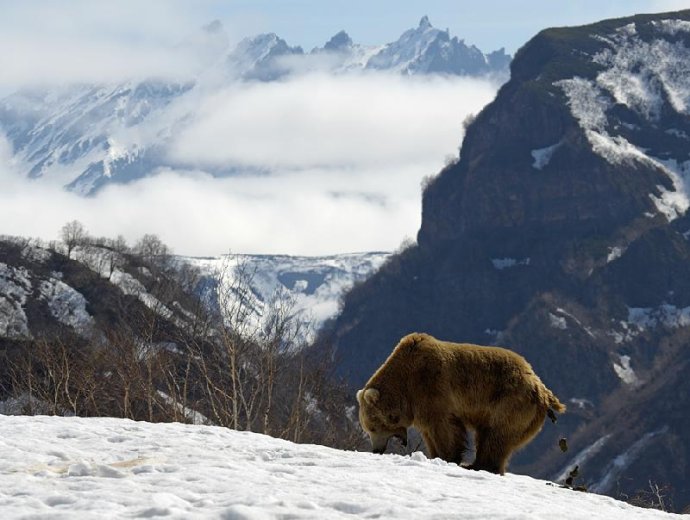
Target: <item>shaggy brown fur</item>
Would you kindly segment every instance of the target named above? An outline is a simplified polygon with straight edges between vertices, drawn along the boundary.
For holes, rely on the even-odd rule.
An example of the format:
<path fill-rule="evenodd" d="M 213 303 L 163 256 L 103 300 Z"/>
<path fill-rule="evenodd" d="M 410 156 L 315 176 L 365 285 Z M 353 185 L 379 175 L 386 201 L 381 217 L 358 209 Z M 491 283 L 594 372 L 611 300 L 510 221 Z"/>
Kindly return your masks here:
<path fill-rule="evenodd" d="M 390 437 L 397 436 L 406 442 L 408 426 L 414 426 L 421 432 L 430 457 L 460 464 L 467 447 L 467 430 L 475 432 L 476 458 L 470 468 L 504 474 L 511 454 L 529 442 L 541 429 L 549 409 L 564 413 L 565 407 L 543 383 L 523 357 L 507 349 L 440 341 L 427 334 L 416 333 L 403 337 L 390 356 L 357 394 L 360 424 L 369 433 L 374 452 L 383 453 Z"/>

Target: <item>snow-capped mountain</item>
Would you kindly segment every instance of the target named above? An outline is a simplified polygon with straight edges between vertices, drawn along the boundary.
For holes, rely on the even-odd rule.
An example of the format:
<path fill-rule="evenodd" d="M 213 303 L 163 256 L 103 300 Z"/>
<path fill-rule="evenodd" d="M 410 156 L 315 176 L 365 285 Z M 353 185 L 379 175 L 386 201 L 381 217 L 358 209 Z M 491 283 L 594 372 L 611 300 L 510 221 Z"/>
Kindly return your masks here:
<path fill-rule="evenodd" d="M 272 33 L 244 39 L 230 55 L 229 62 L 246 78 L 270 81 L 296 70 L 327 70 L 337 73 L 364 69 L 372 71 L 391 71 L 405 75 L 436 74 L 470 76 L 491 75 L 506 76 L 511 57 L 502 49 L 486 54 L 473 45 L 469 46 L 456 37 L 451 37 L 448 30 L 443 31 L 432 26 L 428 17 L 423 16 L 417 27 L 405 31 L 398 40 L 383 45 L 371 46 L 356 44 L 345 31 L 338 32 L 322 47 L 318 47 L 306 54 L 301 47 L 291 47 L 283 40 Z"/>
<path fill-rule="evenodd" d="M 356 43 L 352 40 L 348 33 L 343 30 L 337 33 L 321 48 L 316 48 L 312 50 L 309 56 L 314 63 L 314 68 L 324 67 L 338 73 L 357 71 L 365 69 L 370 60 L 377 54 L 387 47 L 387 45 L 364 45 Z"/>
<path fill-rule="evenodd" d="M 394 70 L 407 75 L 433 73 L 463 75 L 498 74 L 505 73 L 511 58 L 502 49 L 485 56 L 476 46 L 468 46 L 456 37 L 451 38 L 449 32 L 440 30 L 432 26 L 427 16 L 423 16 L 417 28 L 406 30 L 397 41 L 387 45 L 367 61 L 366 68 L 377 70 Z"/>
<path fill-rule="evenodd" d="M 69 189 L 84 195 L 95 192 L 107 182 L 123 182 L 142 177 L 163 163 L 161 149 L 175 122 L 168 119 L 165 111 L 176 99 L 193 89 L 194 83 L 172 84 L 153 81 L 139 82 L 130 81 L 119 85 L 93 85 L 46 91 L 23 91 L 10 96 L 0 102 L 0 125 L 11 143 L 19 164 L 24 165 L 30 178 L 47 177 L 49 181 L 64 185 Z"/>
<path fill-rule="evenodd" d="M 274 33 L 269 33 L 243 39 L 228 57 L 228 63 L 233 73 L 242 78 L 252 80 L 271 81 L 291 72 L 287 62 L 281 63 L 281 59 L 291 56 L 300 56 L 305 53 L 300 46 L 293 47 L 289 46 L 286 41 L 279 37 Z"/>
<path fill-rule="evenodd" d="M 320 257 L 305 257 L 278 255 L 229 255 L 213 258 L 184 258 L 183 260 L 199 268 L 205 279 L 200 289 L 211 306 L 234 307 L 241 303 L 251 310 L 249 317 L 253 326 L 260 326 L 276 305 L 288 306 L 290 312 L 299 323 L 300 334 L 304 340 L 310 341 L 325 322 L 335 317 L 339 309 L 341 296 L 359 282 L 363 281 L 380 267 L 391 254 L 374 252 L 368 253 L 344 254 Z"/>
<path fill-rule="evenodd" d="M 243 80 L 271 81 L 288 75 L 311 71 L 339 74 L 356 71 L 392 71 L 404 74 L 506 75 L 509 59 L 502 51 L 487 55 L 433 27 L 425 16 L 417 29 L 407 30 L 398 41 L 380 46 L 363 46 L 354 43 L 344 31 L 337 34 L 322 47 L 306 54 L 299 46 L 292 46 L 275 34 L 264 34 L 243 40 L 228 53 L 228 39 L 220 22 L 213 22 L 179 44 L 173 51 L 191 59 L 180 60 L 193 63 L 193 68 L 180 71 L 180 77 L 175 81 L 155 79 L 127 80 L 117 84 L 93 84 L 44 89 L 35 88 L 22 90 L 0 100 L 0 132 L 5 134 L 14 152 L 14 164 L 28 177 L 59 185 L 82 195 L 90 195 L 112 183 L 125 183 L 148 176 L 163 168 L 195 169 L 198 165 L 180 163 L 169 150 L 171 139 L 193 121 L 201 103 L 220 90 Z M 235 173 L 235 165 L 227 165 L 219 174 Z"/>

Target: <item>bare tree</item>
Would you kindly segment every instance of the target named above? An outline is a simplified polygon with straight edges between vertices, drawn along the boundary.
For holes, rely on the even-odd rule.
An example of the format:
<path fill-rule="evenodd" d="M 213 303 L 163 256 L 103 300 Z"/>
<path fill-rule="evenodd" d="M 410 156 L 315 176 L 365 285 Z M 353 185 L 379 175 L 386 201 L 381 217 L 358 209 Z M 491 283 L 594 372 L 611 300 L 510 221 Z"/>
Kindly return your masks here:
<path fill-rule="evenodd" d="M 161 259 L 164 262 L 171 253 L 171 252 L 168 246 L 155 234 L 145 234 L 135 245 L 133 249 L 134 253 L 140 256 L 141 258 L 150 263 L 160 263 Z"/>
<path fill-rule="evenodd" d="M 119 234 L 115 239 L 112 239 L 107 242 L 107 246 L 117 252 L 121 254 L 125 254 L 129 251 L 129 247 L 124 236 Z"/>
<path fill-rule="evenodd" d="M 667 512 L 673 512 L 673 506 L 670 497 L 672 491 L 669 485 L 660 485 L 650 480 L 648 482 L 649 488 L 640 490 L 634 495 L 630 497 L 623 495 L 621 496 L 635 506 L 652 509 L 656 509 Z"/>
<path fill-rule="evenodd" d="M 67 249 L 67 254 L 68 258 L 71 258 L 71 254 L 75 247 L 82 245 L 87 241 L 88 234 L 83 224 L 76 220 L 74 220 L 67 223 L 61 228 L 60 237 Z"/>

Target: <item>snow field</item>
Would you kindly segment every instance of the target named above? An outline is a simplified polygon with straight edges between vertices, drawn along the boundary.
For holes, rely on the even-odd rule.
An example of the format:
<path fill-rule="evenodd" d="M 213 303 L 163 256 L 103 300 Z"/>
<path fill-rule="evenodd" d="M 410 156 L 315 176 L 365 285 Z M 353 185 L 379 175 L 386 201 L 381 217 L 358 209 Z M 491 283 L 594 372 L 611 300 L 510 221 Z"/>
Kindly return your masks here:
<path fill-rule="evenodd" d="M 529 477 L 513 475 L 502 477 L 484 472 L 474 472 L 436 459 L 428 460 L 420 452 L 408 457 L 342 451 L 314 445 L 298 445 L 271 437 L 217 427 L 184 425 L 176 423 L 154 424 L 107 418 L 90 419 L 37 416 L 0 416 L 0 509 L 3 519 L 26 518 L 218 518 L 228 519 L 307 518 L 318 519 L 375 518 L 416 519 L 422 518 L 529 519 L 632 519 L 669 517 L 663 512 L 640 509 L 607 497 L 563 489 Z"/>

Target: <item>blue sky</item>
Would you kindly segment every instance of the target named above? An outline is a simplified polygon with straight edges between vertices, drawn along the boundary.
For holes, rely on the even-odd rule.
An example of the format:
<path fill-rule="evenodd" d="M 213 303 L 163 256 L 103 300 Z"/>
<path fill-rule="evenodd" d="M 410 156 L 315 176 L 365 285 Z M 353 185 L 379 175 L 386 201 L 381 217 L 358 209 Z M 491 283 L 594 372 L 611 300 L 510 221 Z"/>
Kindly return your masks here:
<path fill-rule="evenodd" d="M 690 0 L 436 0 L 402 2 L 390 0 L 160 0 L 61 0 L 0 0 L 0 48 L 6 50 L 0 54 L 0 95 L 27 83 L 51 81 L 83 81 L 118 78 L 128 73 L 168 72 L 179 69 L 178 58 L 170 59 L 170 49 L 214 19 L 222 20 L 232 44 L 244 37 L 264 32 L 275 32 L 293 45 L 300 45 L 307 51 L 324 44 L 336 32 L 345 29 L 357 43 L 382 44 L 396 40 L 402 32 L 416 25 L 422 16 L 428 15 L 434 26 L 444 29 L 487 52 L 503 47 L 511 54 L 541 29 L 552 26 L 575 25 L 644 12 L 657 12 L 690 8 Z"/>
<path fill-rule="evenodd" d="M 307 50 L 324 43 L 328 38 L 341 29 L 347 30 L 355 41 L 369 44 L 384 43 L 396 39 L 402 31 L 416 24 L 423 15 L 428 15 L 433 25 L 445 29 L 486 51 L 504 47 L 512 54 L 540 29 L 552 26 L 577 25 L 619 16 L 690 8 L 690 0 L 479 0 L 433 0 L 405 2 L 389 0 L 337 0 L 333 1 L 297 0 L 240 0 L 206 4 L 208 14 L 220 19 L 237 34 L 245 32 L 276 32 L 293 45 L 302 45 Z"/>

